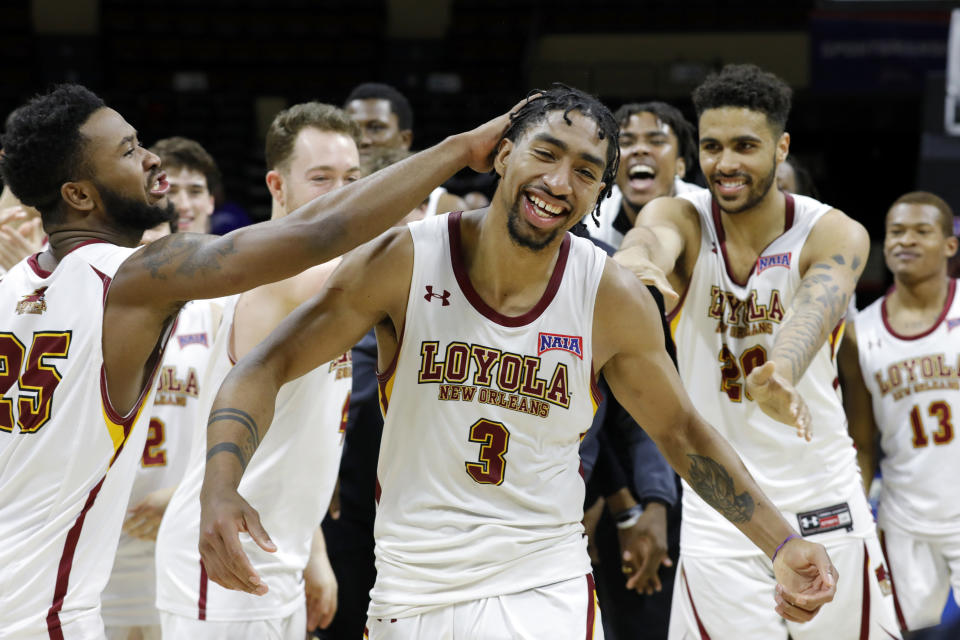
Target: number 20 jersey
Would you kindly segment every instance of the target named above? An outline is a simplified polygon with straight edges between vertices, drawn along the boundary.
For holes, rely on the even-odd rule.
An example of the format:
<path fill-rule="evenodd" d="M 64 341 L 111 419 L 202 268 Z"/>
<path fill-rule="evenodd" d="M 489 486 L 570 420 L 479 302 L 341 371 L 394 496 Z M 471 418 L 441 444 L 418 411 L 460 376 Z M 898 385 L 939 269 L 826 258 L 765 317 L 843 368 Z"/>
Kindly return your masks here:
<path fill-rule="evenodd" d="M 956 411 L 960 411 L 960 296 L 956 296 L 956 280 L 951 280 L 943 309 L 933 328 L 912 337 L 899 334 L 888 324 L 885 296 L 857 314 L 855 323 L 860 366 L 865 383 L 872 396 L 873 413 L 880 435 L 884 457 L 881 461 L 883 488 L 878 517 L 882 528 L 888 523 L 915 535 L 956 533 L 960 527 L 960 501 L 956 496 L 956 488 L 960 483 L 959 449 L 955 434 Z"/>
<path fill-rule="evenodd" d="M 581 436 L 590 426 L 598 396 L 592 376 L 592 325 L 596 294 L 606 257 L 588 241 L 566 235 L 554 271 L 541 300 L 524 316 L 505 317 L 486 305 L 471 284 L 462 255 L 459 213 L 429 218 L 408 226 L 414 242 L 414 262 L 404 327 L 395 362 L 379 376 L 385 421 L 378 466 L 378 507 L 375 525 L 377 579 L 371 594 L 370 617 L 401 618 L 459 602 L 514 593 L 585 575 L 591 571 L 582 527 L 584 488 L 578 451 Z"/>
<path fill-rule="evenodd" d="M 776 336 L 800 286 L 799 260 L 802 249 L 816 222 L 832 208 L 808 197 L 786 194 L 785 230 L 762 251 L 744 284 L 736 281 L 727 266 L 725 240 L 720 211 L 708 190 L 679 196 L 693 203 L 699 213 L 701 233 L 700 251 L 686 293 L 670 316 L 672 333 L 677 346 L 678 366 L 685 388 L 703 417 L 730 442 L 765 493 L 796 528 L 796 513 L 847 502 L 854 513 L 854 528 L 868 534 L 874 528 L 862 495 L 862 487 L 836 381 L 835 348 L 842 332 L 842 326 L 834 330 L 795 386 L 811 411 L 813 439 L 809 442 L 797 436 L 794 428 L 768 417 L 747 395 L 745 376 L 771 356 Z M 681 541 L 683 554 L 698 556 L 744 556 L 759 553 L 750 541 L 685 484 Z"/>
<path fill-rule="evenodd" d="M 152 405 L 153 376 L 149 377 L 139 403 L 126 417 L 118 414 L 108 400 L 102 350 L 103 311 L 113 275 L 134 250 L 100 242 L 82 245 L 63 257 L 53 272 L 44 271 L 33 257 L 18 264 L 0 280 L 0 365 L 3 394 L 0 413 L 0 637 L 29 638 L 91 638 L 103 633 L 99 615 L 100 593 L 108 579 L 120 533 L 122 519 L 147 434 L 146 422 Z"/>

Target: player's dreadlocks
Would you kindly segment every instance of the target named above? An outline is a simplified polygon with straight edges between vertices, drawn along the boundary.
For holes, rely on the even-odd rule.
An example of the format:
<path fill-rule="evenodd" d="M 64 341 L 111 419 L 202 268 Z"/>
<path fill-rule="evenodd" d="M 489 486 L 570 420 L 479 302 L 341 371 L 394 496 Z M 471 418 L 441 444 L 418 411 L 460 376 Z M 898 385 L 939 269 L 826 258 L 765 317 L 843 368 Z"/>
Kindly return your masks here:
<path fill-rule="evenodd" d="M 572 87 L 555 82 L 549 90 L 532 90 L 528 96 L 541 95 L 528 101 L 511 115 L 511 123 L 504 135 L 507 140 L 516 141 L 529 127 L 546 119 L 548 113 L 555 111 L 563 111 L 563 116 L 568 125 L 573 123 L 568 117 L 570 112 L 576 111 L 596 122 L 598 129 L 598 137 L 609 141 L 606 157 L 606 165 L 602 178 L 605 184 L 591 213 L 595 221 L 602 200 L 609 196 L 614 185 L 619 162 L 619 125 L 610 110 L 595 97 Z"/>

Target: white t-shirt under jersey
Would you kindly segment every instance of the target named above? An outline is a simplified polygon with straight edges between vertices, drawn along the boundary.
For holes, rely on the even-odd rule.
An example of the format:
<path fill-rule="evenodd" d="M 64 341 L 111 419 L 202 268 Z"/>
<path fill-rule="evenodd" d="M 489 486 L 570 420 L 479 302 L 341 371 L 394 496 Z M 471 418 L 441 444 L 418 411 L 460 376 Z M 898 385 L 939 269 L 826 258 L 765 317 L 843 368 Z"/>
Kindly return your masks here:
<path fill-rule="evenodd" d="M 378 507 L 375 527 L 377 576 L 368 613 L 371 617 L 400 618 L 459 602 L 518 592 L 588 574 L 591 569 L 581 522 L 584 493 L 578 451 L 581 435 L 588 430 L 596 407 L 592 371 L 592 328 L 594 303 L 606 255 L 587 240 L 566 236 L 553 274 L 541 300 L 524 316 L 505 317 L 486 305 L 470 283 L 460 245 L 460 213 L 431 217 L 409 225 L 414 247 L 414 262 L 403 332 L 394 364 L 381 375 L 381 398 L 385 419 L 378 469 Z"/>
<path fill-rule="evenodd" d="M 882 528 L 888 523 L 914 535 L 957 533 L 960 529 L 960 500 L 954 492 L 960 484 L 960 445 L 956 437 L 956 412 L 960 410 L 960 296 L 956 296 L 957 280 L 951 280 L 943 310 L 931 329 L 915 336 L 905 336 L 892 329 L 886 316 L 886 296 L 859 312 L 855 323 L 860 364 L 865 384 L 871 393 L 874 417 L 880 433 L 880 444 L 884 454 L 881 464 L 883 482 L 878 518 Z"/>
<path fill-rule="evenodd" d="M 0 370 L 0 517 L 0 633 L 3 637 L 84 639 L 101 636 L 100 595 L 110 574 L 128 498 L 147 435 L 147 420 L 153 404 L 153 376 L 149 377 L 142 396 L 127 416 L 120 416 L 108 400 L 103 362 L 103 311 L 113 276 L 134 250 L 102 242 L 84 243 L 63 257 L 53 272 L 42 270 L 35 256 L 17 264 L 0 281 Z M 157 347 L 160 356 L 167 339 L 164 333 Z"/>
<path fill-rule="evenodd" d="M 785 230 L 763 250 L 745 283 L 736 282 L 727 265 L 725 240 L 720 211 L 708 190 L 680 196 L 693 204 L 699 213 L 701 233 L 700 252 L 685 294 L 670 318 L 681 378 L 698 411 L 732 444 L 759 485 L 796 528 L 801 528 L 796 514 L 847 503 L 852 515 L 854 535 L 867 535 L 875 529 L 865 499 L 837 385 L 835 351 L 842 334 L 842 322 L 831 334 L 796 385 L 811 411 L 813 438 L 810 442 L 796 436 L 795 429 L 770 418 L 746 396 L 745 375 L 764 362 L 773 349 L 774 339 L 800 285 L 799 260 L 802 249 L 816 221 L 832 207 L 807 197 L 787 194 Z M 745 536 L 685 484 L 681 544 L 683 554 L 710 557 L 719 555 L 738 556 L 761 553 Z M 817 540 L 847 534 L 843 528 L 817 535 Z"/>
<path fill-rule="evenodd" d="M 245 534 L 241 535 L 242 547 L 269 590 L 263 597 L 224 588 L 209 580 L 201 569 L 198 547 L 200 512 L 199 496 L 205 468 L 206 434 L 203 429 L 191 449 L 191 461 L 162 521 L 157 544 L 157 606 L 161 610 L 189 618 L 214 621 L 240 621 L 285 618 L 306 604 L 302 572 L 308 561 L 313 534 L 320 525 L 330 501 L 338 473 L 352 377 L 350 352 L 284 385 L 278 395 L 272 425 L 249 462 L 237 490 L 259 513 L 263 525 L 277 546 L 276 554 L 264 552 Z M 237 298 L 232 298 L 224 309 L 224 317 L 213 348 L 210 379 L 204 391 L 204 411 L 208 413 L 219 387 L 232 365 L 228 348 L 233 325 Z"/>

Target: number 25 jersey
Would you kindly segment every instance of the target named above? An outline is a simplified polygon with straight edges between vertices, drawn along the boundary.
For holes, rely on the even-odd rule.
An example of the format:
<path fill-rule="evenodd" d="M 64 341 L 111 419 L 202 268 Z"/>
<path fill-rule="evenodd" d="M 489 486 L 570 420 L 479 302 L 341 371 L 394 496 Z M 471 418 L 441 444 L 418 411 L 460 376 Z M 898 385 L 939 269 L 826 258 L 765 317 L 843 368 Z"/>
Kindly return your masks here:
<path fill-rule="evenodd" d="M 813 438 L 810 442 L 798 437 L 794 428 L 768 417 L 747 394 L 745 377 L 770 357 L 777 334 L 800 286 L 799 257 L 814 225 L 831 207 L 808 197 L 786 194 L 785 230 L 762 251 L 745 282 L 737 282 L 728 266 L 720 209 L 708 191 L 680 195 L 695 206 L 700 217 L 701 241 L 698 257 L 687 290 L 670 318 L 681 378 L 699 413 L 730 442 L 767 496 L 783 511 L 787 520 L 797 526 L 796 513 L 847 502 L 854 512 L 853 523 L 857 533 L 873 531 L 873 524 L 866 505 L 836 381 L 835 348 L 842 332 L 842 325 L 833 330 L 795 386 L 811 411 Z M 721 550 L 724 556 L 742 556 L 760 553 L 745 536 L 709 506 L 685 484 L 681 541 L 684 554 L 711 557 Z M 821 534 L 830 537 L 840 532 Z"/>
<path fill-rule="evenodd" d="M 606 256 L 587 241 L 566 235 L 553 274 L 540 301 L 523 316 L 505 317 L 488 306 L 472 286 L 462 254 L 459 212 L 408 225 L 414 244 L 414 262 L 405 320 L 395 362 L 379 377 L 385 422 L 378 467 L 378 507 L 375 527 L 377 576 L 369 612 L 372 617 L 393 618 L 415 615 L 454 603 L 523 591 L 587 574 L 591 571 L 582 526 L 584 490 L 578 450 L 581 436 L 590 426 L 598 393 L 592 377 L 592 328 L 595 299 Z"/>

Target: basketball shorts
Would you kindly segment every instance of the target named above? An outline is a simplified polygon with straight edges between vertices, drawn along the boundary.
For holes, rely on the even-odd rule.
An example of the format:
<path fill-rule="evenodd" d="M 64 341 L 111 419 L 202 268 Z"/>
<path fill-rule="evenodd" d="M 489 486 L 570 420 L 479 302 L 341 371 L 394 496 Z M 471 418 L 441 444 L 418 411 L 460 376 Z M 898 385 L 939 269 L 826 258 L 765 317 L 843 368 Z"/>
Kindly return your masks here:
<path fill-rule="evenodd" d="M 913 630 L 938 625 L 952 584 L 955 598 L 960 604 L 960 533 L 915 536 L 888 524 L 881 532 L 883 547 L 890 569 L 896 609 L 899 621 L 903 628 Z"/>
<path fill-rule="evenodd" d="M 106 626 L 106 636 L 107 640 L 161 640 L 162 637 L 160 625 L 151 625 L 147 626 Z"/>
<path fill-rule="evenodd" d="M 163 638 L 201 640 L 304 640 L 306 633 L 306 609 L 305 604 L 289 616 L 285 618 L 248 621 L 202 621 L 177 615 L 164 611 L 160 611 Z"/>
<path fill-rule="evenodd" d="M 775 612 L 775 581 L 771 560 L 760 554 L 738 558 L 709 558 L 681 556 L 675 582 L 668 640 L 726 640 L 734 637 L 740 640 L 787 640 L 788 636 L 795 640 L 887 640 L 901 638 L 894 612 L 892 590 L 877 536 L 866 538 L 840 537 L 824 541 L 824 545 L 840 575 L 834 600 L 824 605 L 813 620 L 801 624 L 786 621 Z"/>
<path fill-rule="evenodd" d="M 368 618 L 364 638 L 370 640 L 418 640 L 426 638 L 433 640 L 547 640 L 584 638 L 588 640 L 603 640 L 603 631 L 592 576 L 589 575 L 513 594 L 463 602 L 435 609 L 419 615 L 396 619 Z"/>

